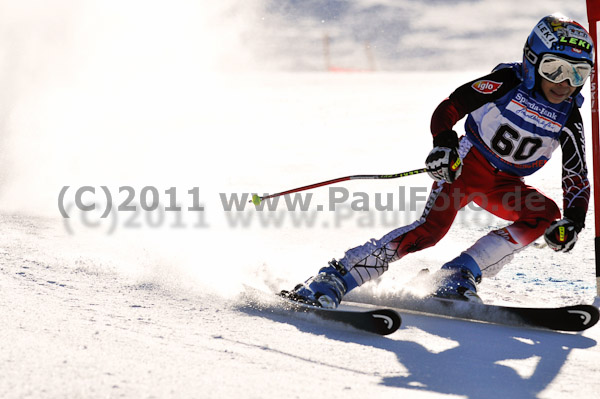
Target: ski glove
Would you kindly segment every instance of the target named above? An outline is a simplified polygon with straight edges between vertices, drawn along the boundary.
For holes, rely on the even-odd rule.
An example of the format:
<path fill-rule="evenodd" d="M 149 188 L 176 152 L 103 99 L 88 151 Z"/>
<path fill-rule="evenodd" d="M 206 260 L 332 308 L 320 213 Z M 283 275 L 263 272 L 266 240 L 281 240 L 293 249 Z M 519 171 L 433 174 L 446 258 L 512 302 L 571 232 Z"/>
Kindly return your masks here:
<path fill-rule="evenodd" d="M 568 252 L 573 248 L 577 240 L 577 236 L 583 227 L 581 225 L 576 223 L 569 219 L 564 218 L 560 220 L 552 222 L 545 232 L 544 236 L 545 240 L 549 247 L 555 251 Z"/>
<path fill-rule="evenodd" d="M 452 130 L 448 130 L 438 133 L 433 139 L 434 148 L 429 154 L 425 161 L 427 171 L 430 177 L 437 181 L 445 180 L 450 183 L 454 181 L 460 176 L 462 169 L 462 163 L 457 151 L 459 144 L 458 136 L 456 132 Z"/>
<path fill-rule="evenodd" d="M 445 180 L 450 183 L 454 182 L 460 175 L 462 170 L 462 163 L 457 151 L 457 149 L 445 147 L 436 146 L 429 154 L 425 161 L 427 172 L 430 177 L 437 181 Z"/>

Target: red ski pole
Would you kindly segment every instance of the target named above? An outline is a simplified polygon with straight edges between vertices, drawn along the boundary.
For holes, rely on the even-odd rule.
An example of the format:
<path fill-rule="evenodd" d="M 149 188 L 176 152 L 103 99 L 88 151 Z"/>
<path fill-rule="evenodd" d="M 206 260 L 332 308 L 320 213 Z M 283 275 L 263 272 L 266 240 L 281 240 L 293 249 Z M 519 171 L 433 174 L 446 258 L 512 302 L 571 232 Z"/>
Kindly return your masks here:
<path fill-rule="evenodd" d="M 349 180 L 370 179 L 394 179 L 422 173 L 426 172 L 426 168 L 413 170 L 389 175 L 357 175 L 342 177 L 308 185 L 278 193 L 262 196 L 263 197 L 254 194 L 249 202 L 259 205 L 262 200 L 268 199 L 284 195 L 298 192 L 333 184 Z"/>

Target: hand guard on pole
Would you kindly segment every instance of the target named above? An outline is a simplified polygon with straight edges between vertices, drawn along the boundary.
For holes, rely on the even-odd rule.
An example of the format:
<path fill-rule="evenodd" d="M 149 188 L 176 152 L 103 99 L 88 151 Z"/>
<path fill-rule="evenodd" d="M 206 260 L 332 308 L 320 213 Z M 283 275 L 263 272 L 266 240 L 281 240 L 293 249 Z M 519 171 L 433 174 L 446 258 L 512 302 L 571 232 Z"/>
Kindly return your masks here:
<path fill-rule="evenodd" d="M 582 230 L 582 226 L 566 218 L 552 222 L 546 231 L 544 235 L 545 240 L 549 247 L 555 251 L 568 252 L 573 248 L 577 240 L 577 235 Z"/>

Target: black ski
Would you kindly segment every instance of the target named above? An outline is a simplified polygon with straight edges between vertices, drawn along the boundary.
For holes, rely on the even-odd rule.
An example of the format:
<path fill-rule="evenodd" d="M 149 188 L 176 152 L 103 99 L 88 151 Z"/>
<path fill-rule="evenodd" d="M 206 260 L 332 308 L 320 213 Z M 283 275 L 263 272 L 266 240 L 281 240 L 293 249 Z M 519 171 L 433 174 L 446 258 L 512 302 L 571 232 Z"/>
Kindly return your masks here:
<path fill-rule="evenodd" d="M 583 331 L 595 325 L 600 320 L 600 312 L 597 307 L 590 305 L 579 305 L 559 307 L 522 307 L 480 304 L 465 301 L 445 299 L 433 297 L 423 298 L 414 297 L 409 295 L 402 295 L 394 298 L 382 299 L 367 302 L 377 305 L 382 305 L 403 310 L 413 311 L 442 316 L 507 325 L 542 328 L 560 331 Z"/>
<path fill-rule="evenodd" d="M 402 320 L 398 312 L 392 309 L 382 308 L 364 309 L 364 305 L 361 307 L 354 307 L 343 305 L 336 309 L 327 309 L 296 301 L 282 293 L 278 294 L 270 293 L 249 286 L 245 286 L 245 298 L 247 303 L 251 305 L 253 309 L 277 313 L 279 314 L 292 312 L 300 314 L 311 314 L 325 320 L 333 321 L 349 325 L 359 330 L 381 335 L 389 335 L 396 331 L 401 325 Z"/>
<path fill-rule="evenodd" d="M 398 312 L 394 310 L 386 308 L 381 308 L 369 310 L 353 310 L 346 308 L 342 305 L 336 309 L 326 309 L 305 304 L 299 303 L 294 303 L 290 300 L 286 300 L 287 304 L 283 305 L 288 309 L 293 311 L 313 314 L 323 319 L 347 324 L 357 329 L 376 334 L 383 335 L 389 335 L 396 331 L 401 325 L 401 318 Z"/>

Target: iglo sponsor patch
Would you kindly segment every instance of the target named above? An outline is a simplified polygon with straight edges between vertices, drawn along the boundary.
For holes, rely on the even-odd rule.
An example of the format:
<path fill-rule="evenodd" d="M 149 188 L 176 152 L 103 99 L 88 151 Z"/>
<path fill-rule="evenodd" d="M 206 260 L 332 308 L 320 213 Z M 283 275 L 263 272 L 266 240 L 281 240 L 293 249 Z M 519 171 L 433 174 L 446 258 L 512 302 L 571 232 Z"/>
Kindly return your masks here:
<path fill-rule="evenodd" d="M 473 89 L 483 94 L 490 94 L 498 90 L 502 84 L 501 82 L 497 82 L 489 80 L 482 80 L 475 82 L 472 86 Z"/>

